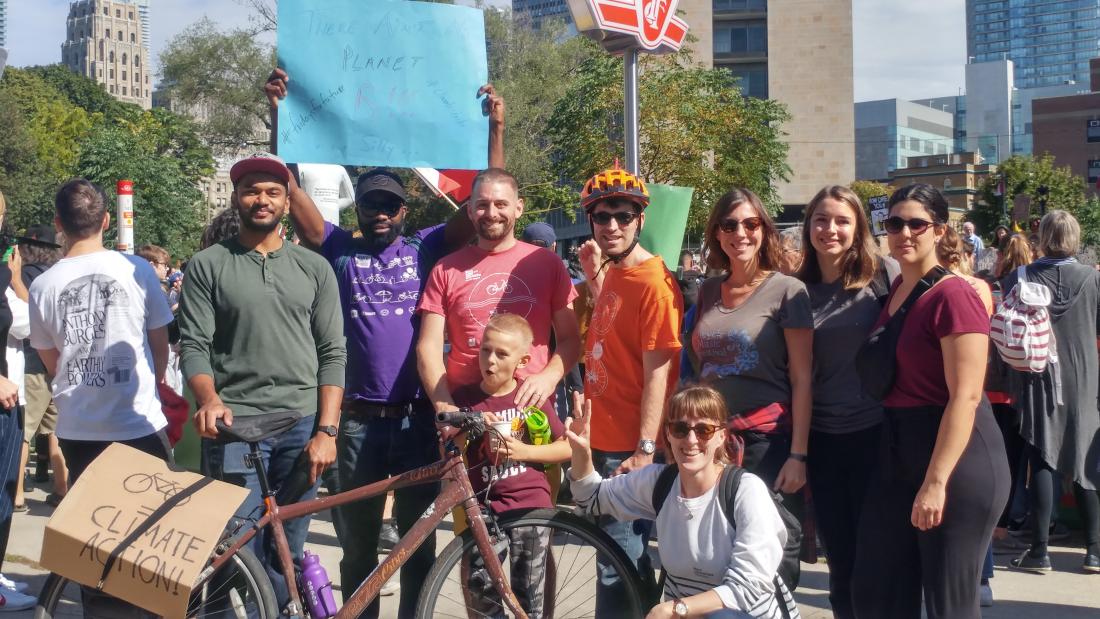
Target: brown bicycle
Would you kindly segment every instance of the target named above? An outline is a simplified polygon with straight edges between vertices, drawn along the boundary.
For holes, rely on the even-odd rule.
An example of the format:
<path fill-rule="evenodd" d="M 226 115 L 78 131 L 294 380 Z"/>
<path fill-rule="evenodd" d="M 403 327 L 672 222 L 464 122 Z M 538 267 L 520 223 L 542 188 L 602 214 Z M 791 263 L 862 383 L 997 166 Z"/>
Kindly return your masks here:
<path fill-rule="evenodd" d="M 464 411 L 437 415 L 442 460 L 369 485 L 317 499 L 293 502 L 305 492 L 300 475 L 279 489 L 270 488 L 258 443 L 286 431 L 297 419 L 248 427 L 239 417 L 233 427 L 218 426 L 220 440 L 243 441 L 252 447 L 244 463 L 256 469 L 264 502 L 263 515 L 230 528 L 200 576 L 189 601 L 187 617 L 309 618 L 309 603 L 304 605 L 284 528 L 284 522 L 409 486 L 442 481 L 442 487 L 437 499 L 336 613 L 336 618 L 358 617 L 377 596 L 384 585 L 455 507 L 463 506 L 470 526 L 441 550 L 425 582 L 417 604 L 417 617 L 595 617 L 596 581 L 617 573 L 620 583 L 616 591 L 616 617 L 643 617 L 643 586 L 632 564 L 615 542 L 592 523 L 562 509 L 517 510 L 496 516 L 478 504 L 459 446 L 490 431 L 479 413 Z M 49 575 L 34 613 L 37 618 L 84 616 L 80 587 L 57 574 Z M 279 609 L 266 571 L 246 546 L 265 527 L 272 532 L 291 599 L 286 609 Z M 537 553 L 523 551 L 515 543 L 517 538 L 542 540 Z M 277 500 L 286 496 L 295 497 L 282 505 Z"/>

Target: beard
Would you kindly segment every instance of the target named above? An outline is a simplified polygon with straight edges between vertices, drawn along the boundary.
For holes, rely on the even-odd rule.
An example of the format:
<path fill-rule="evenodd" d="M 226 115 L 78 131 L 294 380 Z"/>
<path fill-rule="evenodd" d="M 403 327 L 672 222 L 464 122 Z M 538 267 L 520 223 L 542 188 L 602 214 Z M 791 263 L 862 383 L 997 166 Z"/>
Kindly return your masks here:
<path fill-rule="evenodd" d="M 258 222 L 252 218 L 250 209 L 241 209 L 240 216 L 241 226 L 255 232 L 269 233 L 277 229 L 285 212 L 280 213 L 269 222 Z"/>
<path fill-rule="evenodd" d="M 369 223 L 361 221 L 359 223 L 359 228 L 362 235 L 363 241 L 368 247 L 376 249 L 381 249 L 386 247 L 393 243 L 397 238 L 403 235 L 404 229 L 404 220 L 395 223 L 391 220 L 387 229 L 383 232 L 377 232 L 373 230 L 374 222 Z"/>
<path fill-rule="evenodd" d="M 487 241 L 499 241 L 514 231 L 514 221 L 510 222 L 506 220 L 491 220 L 481 219 L 477 221 L 477 228 L 478 236 Z M 493 229 L 499 224 L 499 229 Z"/>

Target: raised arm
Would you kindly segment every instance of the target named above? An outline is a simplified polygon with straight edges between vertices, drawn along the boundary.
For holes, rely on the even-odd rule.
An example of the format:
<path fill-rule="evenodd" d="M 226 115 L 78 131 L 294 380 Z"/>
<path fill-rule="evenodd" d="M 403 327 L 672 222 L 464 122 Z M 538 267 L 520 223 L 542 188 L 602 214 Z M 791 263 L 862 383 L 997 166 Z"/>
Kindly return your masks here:
<path fill-rule="evenodd" d="M 295 231 L 304 246 L 314 250 L 319 250 L 324 240 L 324 220 L 312 199 L 298 184 L 293 174 L 290 179 L 289 206 L 289 215 Z M 270 105 L 271 123 L 270 147 L 272 153 L 277 152 L 277 125 L 279 101 L 286 96 L 288 83 L 290 79 L 287 73 L 277 66 L 272 72 L 264 86 L 264 91 Z"/>
<path fill-rule="evenodd" d="M 486 111 L 489 119 L 488 162 L 490 168 L 505 168 L 504 138 L 505 122 L 505 103 L 503 97 L 497 94 L 494 87 L 490 84 L 486 84 L 479 89 L 478 96 L 486 95 L 482 108 Z"/>

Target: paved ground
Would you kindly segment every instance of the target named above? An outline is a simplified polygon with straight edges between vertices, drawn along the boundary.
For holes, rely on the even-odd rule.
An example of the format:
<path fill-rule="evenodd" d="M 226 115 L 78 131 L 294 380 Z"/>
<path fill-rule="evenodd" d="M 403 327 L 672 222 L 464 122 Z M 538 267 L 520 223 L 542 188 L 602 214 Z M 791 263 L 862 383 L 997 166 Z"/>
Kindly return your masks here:
<path fill-rule="evenodd" d="M 1100 615 L 1100 575 L 1086 575 L 1079 570 L 1083 551 L 1078 547 L 1055 546 L 1050 549 L 1055 571 L 1045 575 L 1024 574 L 1004 569 L 1009 557 L 997 557 L 997 570 L 993 583 L 996 599 L 995 607 L 982 610 L 984 619 L 1097 619 Z M 15 515 L 3 571 L 9 577 L 29 582 L 33 593 L 41 587 L 45 574 L 37 565 L 44 527 L 52 508 L 45 503 L 46 492 L 40 487 L 33 487 L 28 494 L 29 512 Z M 821 619 L 831 617 L 827 597 L 827 568 L 823 562 L 816 565 L 803 565 L 802 583 L 796 594 L 805 619 Z M 340 554 L 331 525 L 326 518 L 315 519 L 308 542 L 310 549 L 319 554 L 331 577 L 338 577 L 338 563 Z M 383 597 L 383 617 L 396 617 L 396 596 Z M 440 532 L 439 547 L 443 547 L 451 534 Z M 10 613 L 16 617 L 31 617 L 31 612 Z"/>

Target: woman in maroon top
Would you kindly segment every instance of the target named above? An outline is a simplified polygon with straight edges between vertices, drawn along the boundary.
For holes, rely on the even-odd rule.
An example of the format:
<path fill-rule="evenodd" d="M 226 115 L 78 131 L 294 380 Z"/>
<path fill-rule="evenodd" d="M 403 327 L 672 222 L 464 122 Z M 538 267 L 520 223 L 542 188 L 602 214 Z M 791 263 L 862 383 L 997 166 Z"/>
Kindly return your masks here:
<path fill-rule="evenodd" d="M 1009 474 L 1001 435 L 982 392 L 988 346 L 989 317 L 973 288 L 963 279 L 947 274 L 917 300 L 905 317 L 896 350 L 896 380 L 884 401 L 885 419 L 879 475 L 873 480 L 862 516 L 852 591 L 857 618 L 920 618 L 922 593 L 928 619 L 980 619 L 978 584 L 985 553 L 992 530 L 1009 494 Z M 900 263 L 901 275 L 878 322 L 882 325 L 898 310 L 921 279 L 937 267 L 936 243 L 944 234 L 948 220 L 947 202 L 937 189 L 918 183 L 898 190 L 889 199 L 889 217 L 885 222 L 891 254 Z"/>

